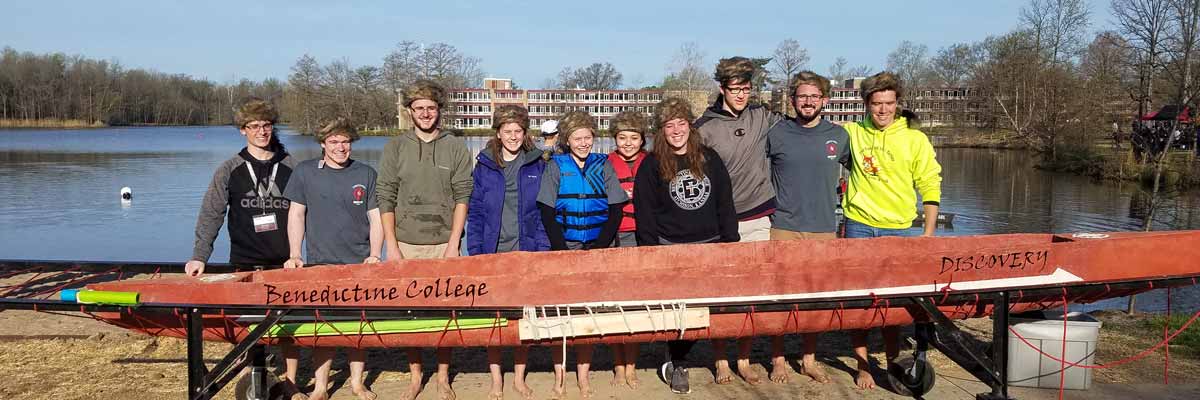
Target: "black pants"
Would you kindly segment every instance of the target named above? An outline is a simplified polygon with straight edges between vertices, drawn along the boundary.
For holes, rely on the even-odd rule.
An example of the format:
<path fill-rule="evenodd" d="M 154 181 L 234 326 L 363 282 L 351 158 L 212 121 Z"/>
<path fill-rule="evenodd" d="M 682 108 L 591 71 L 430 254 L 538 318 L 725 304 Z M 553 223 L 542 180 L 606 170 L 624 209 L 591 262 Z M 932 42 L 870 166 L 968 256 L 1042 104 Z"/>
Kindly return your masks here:
<path fill-rule="evenodd" d="M 697 341 L 689 340 L 672 340 L 668 342 L 668 348 L 670 359 L 674 367 L 687 367 L 687 356 Z"/>

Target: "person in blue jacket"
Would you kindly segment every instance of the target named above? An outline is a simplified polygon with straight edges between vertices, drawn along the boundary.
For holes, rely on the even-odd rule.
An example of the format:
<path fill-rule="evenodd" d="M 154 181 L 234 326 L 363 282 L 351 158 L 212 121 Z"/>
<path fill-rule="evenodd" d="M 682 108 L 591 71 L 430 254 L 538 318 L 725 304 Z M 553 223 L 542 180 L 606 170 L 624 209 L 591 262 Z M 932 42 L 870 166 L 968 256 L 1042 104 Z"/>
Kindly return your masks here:
<path fill-rule="evenodd" d="M 527 109 L 517 105 L 504 105 L 497 108 L 493 117 L 493 127 L 498 133 L 476 157 L 476 164 L 472 174 L 474 185 L 468 207 L 466 230 L 467 251 L 469 255 L 489 254 L 516 251 L 545 251 L 551 249 L 536 202 L 546 162 L 528 135 L 529 119 Z M 518 346 L 513 350 L 514 366 L 514 389 L 524 398 L 532 398 L 532 389 L 525 383 L 525 373 L 528 354 L 528 346 Z M 487 354 L 492 381 L 489 398 L 503 398 L 504 387 L 500 347 L 487 347 Z"/>

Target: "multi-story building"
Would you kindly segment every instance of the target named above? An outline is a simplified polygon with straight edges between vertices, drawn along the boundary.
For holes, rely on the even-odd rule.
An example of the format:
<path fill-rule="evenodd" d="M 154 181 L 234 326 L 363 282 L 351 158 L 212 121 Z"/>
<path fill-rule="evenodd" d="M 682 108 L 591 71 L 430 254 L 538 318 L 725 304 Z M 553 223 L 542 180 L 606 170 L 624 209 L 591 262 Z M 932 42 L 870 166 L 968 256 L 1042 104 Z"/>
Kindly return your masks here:
<path fill-rule="evenodd" d="M 447 127 L 458 129 L 491 129 L 493 111 L 503 104 L 518 104 L 529 109 L 531 127 L 536 128 L 544 121 L 554 119 L 567 112 L 578 110 L 587 112 L 597 119 L 597 125 L 602 130 L 608 129 L 611 119 L 618 113 L 624 111 L 637 111 L 649 116 L 653 111 L 654 106 L 666 96 L 681 96 L 689 99 L 697 116 L 707 105 L 708 92 L 694 91 L 626 90 L 542 89 L 514 89 L 510 79 L 488 79 L 484 80 L 484 88 L 460 88 L 450 90 L 449 99 L 443 118 L 443 124 Z M 401 130 L 411 128 L 411 123 L 403 106 L 398 102 L 398 125 Z"/>
<path fill-rule="evenodd" d="M 932 127 L 948 125 L 963 126 L 976 126 L 979 122 L 979 107 L 976 90 L 970 88 L 958 87 L 952 88 L 939 87 L 918 89 L 909 92 L 903 106 L 917 113 L 921 120 L 922 126 Z M 866 78 L 854 78 L 843 81 L 839 86 L 836 81 L 831 89 L 830 100 L 823 114 L 823 118 L 832 121 L 862 121 L 866 114 L 865 106 L 859 91 L 862 81 Z"/>

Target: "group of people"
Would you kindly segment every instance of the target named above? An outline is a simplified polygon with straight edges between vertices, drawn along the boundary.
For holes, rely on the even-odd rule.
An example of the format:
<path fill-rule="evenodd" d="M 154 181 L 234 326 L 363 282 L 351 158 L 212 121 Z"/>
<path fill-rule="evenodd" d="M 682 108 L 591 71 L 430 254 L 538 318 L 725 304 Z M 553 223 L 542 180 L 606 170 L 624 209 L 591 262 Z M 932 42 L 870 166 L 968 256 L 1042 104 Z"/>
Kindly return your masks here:
<path fill-rule="evenodd" d="M 754 63 L 743 56 L 720 60 L 714 78 L 721 88 L 716 101 L 697 119 L 686 99 L 664 98 L 649 118 L 638 112 L 621 112 L 613 118 L 609 130 L 617 145 L 610 155 L 591 152 L 599 130 L 592 115 L 571 110 L 557 120 L 556 146 L 543 149 L 534 144 L 527 109 L 518 105 L 497 106 L 492 122 L 497 135 L 472 159 L 464 140 L 441 128 L 441 115 L 447 105 L 445 90 L 432 81 L 417 81 L 402 93 L 415 128 L 391 140 L 384 149 L 378 171 L 351 158 L 353 142 L 360 138 L 352 123 L 338 118 L 315 134 L 323 152 L 319 159 L 297 162 L 288 155 L 275 133 L 278 114 L 270 103 L 253 99 L 237 110 L 236 121 L 247 147 L 219 166 L 205 196 L 197 223 L 194 253 L 185 270 L 194 277 L 202 273 L 227 214 L 231 264 L 298 268 L 306 265 L 376 263 L 384 259 L 437 258 L 519 251 L 588 250 L 596 248 L 771 240 L 836 239 L 840 219 L 834 210 L 843 207 L 848 238 L 909 235 L 920 195 L 926 220 L 923 235 L 933 236 L 940 197 L 940 168 L 927 137 L 919 131 L 915 115 L 901 108 L 904 90 L 897 76 L 885 71 L 864 81 L 861 92 L 869 114 L 863 121 L 838 126 L 820 118 L 830 92 L 830 80 L 807 70 L 792 76 L 788 91 L 797 115 L 790 118 L 752 103 Z M 670 341 L 669 360 L 660 369 L 661 376 L 675 393 L 689 393 L 688 357 L 693 341 Z M 613 345 L 614 383 L 637 387 L 638 344 Z M 333 349 L 313 349 L 314 388 L 308 399 L 326 399 Z M 874 387 L 864 331 L 853 334 L 859 388 Z M 366 354 L 350 348 L 350 388 L 360 400 L 376 398 L 362 381 Z M 297 348 L 281 345 L 286 367 L 282 386 L 291 399 L 306 398 L 295 385 L 299 359 Z M 800 372 L 821 383 L 830 380 L 814 360 L 817 334 L 806 334 Z M 592 393 L 588 373 L 593 350 L 591 345 L 576 345 L 577 386 L 585 397 Z M 514 390 L 526 399 L 533 395 L 525 380 L 528 346 L 513 348 Z M 772 338 L 771 381 L 783 383 L 790 379 L 781 336 Z M 449 378 L 450 348 L 438 348 L 436 382 L 441 398 L 454 398 Z M 737 340 L 736 372 L 750 384 L 763 381 L 749 366 L 751 339 Z M 487 349 L 492 382 L 488 398 L 504 397 L 500 348 Z M 408 350 L 412 380 L 404 398 L 415 398 L 423 388 L 420 349 Z M 723 341 L 713 341 L 717 384 L 734 379 Z M 554 351 L 555 397 L 565 396 L 566 371 L 561 353 Z M 898 330 L 882 330 L 888 361 L 898 354 Z"/>

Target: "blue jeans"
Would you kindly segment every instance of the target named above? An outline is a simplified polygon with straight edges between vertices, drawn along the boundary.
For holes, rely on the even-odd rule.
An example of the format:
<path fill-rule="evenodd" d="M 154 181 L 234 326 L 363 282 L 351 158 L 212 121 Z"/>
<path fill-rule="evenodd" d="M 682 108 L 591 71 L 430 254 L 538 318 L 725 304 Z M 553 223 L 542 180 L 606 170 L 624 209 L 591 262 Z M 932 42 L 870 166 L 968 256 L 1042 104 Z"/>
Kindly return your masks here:
<path fill-rule="evenodd" d="M 873 227 L 854 220 L 847 218 L 845 224 L 845 238 L 870 238 L 890 236 L 897 237 L 906 237 L 917 236 L 909 229 L 893 229 Z"/>

